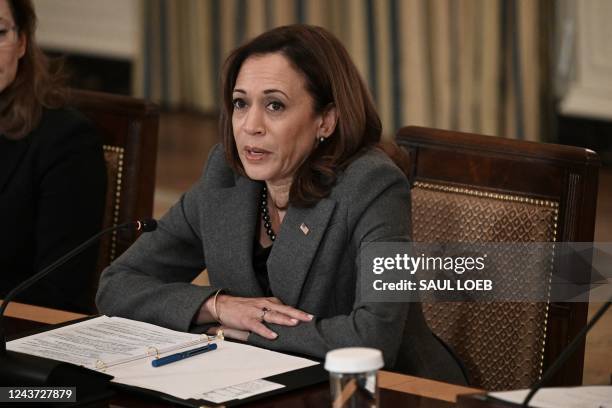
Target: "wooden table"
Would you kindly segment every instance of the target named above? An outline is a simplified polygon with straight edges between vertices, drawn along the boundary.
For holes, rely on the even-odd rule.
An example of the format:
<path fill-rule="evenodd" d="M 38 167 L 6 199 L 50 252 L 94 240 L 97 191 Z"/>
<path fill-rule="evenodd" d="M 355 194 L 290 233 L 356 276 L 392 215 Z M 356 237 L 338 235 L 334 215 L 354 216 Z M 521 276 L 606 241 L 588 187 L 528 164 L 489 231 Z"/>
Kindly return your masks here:
<path fill-rule="evenodd" d="M 453 407 L 458 395 L 483 392 L 478 389 L 454 385 L 411 376 L 385 371 L 380 371 L 379 376 L 381 407 L 413 407 L 442 408 Z M 53 324 L 58 324 L 86 317 L 85 315 L 18 303 L 11 303 L 7 309 L 6 314 L 5 328 L 9 337 L 16 336 Z M 331 406 L 329 385 L 324 383 L 294 392 L 282 394 L 272 398 L 250 404 L 249 407 L 318 407 Z M 102 402 L 99 406 L 126 407 L 167 407 L 172 405 L 160 401 L 148 399 L 139 395 L 118 391 L 111 400 Z"/>

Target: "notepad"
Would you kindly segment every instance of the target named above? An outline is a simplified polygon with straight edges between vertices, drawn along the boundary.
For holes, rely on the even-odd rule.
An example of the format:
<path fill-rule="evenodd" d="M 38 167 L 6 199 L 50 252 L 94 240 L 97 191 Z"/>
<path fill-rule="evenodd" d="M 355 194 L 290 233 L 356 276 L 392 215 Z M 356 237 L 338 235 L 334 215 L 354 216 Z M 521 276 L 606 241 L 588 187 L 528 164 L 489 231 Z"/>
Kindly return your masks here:
<path fill-rule="evenodd" d="M 240 394 L 239 390 L 246 390 L 242 394 L 251 396 L 258 392 L 264 392 L 283 386 L 278 384 L 252 383 L 264 378 L 319 364 L 314 361 L 243 344 L 227 341 L 218 341 L 216 350 L 156 368 L 151 366 L 151 360 L 177 351 L 200 347 L 203 343 L 211 341 L 208 336 L 175 331 L 150 324 L 117 317 L 100 316 L 92 319 L 8 342 L 6 349 L 72 363 L 94 370 L 100 370 L 115 377 L 111 382 L 160 392 L 181 399 L 200 399 L 215 391 L 215 402 L 222 402 L 222 395 L 230 396 Z"/>

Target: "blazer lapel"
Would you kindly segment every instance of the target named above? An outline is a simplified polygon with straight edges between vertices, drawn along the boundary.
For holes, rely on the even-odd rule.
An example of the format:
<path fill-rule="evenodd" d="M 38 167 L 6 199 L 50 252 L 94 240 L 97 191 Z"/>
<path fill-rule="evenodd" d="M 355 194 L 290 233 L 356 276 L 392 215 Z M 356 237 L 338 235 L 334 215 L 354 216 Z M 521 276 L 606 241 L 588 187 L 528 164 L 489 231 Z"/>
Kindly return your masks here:
<path fill-rule="evenodd" d="M 239 177 L 234 187 L 210 190 L 206 192 L 208 197 L 204 200 L 208 205 L 206 212 L 207 223 L 210 227 L 209 231 L 211 236 L 204 238 L 211 240 L 209 247 L 214 247 L 222 249 L 215 252 L 214 264 L 223 266 L 222 276 L 215 275 L 213 270 L 210 277 L 212 285 L 223 287 L 236 295 L 248 297 L 259 297 L 264 295 L 255 276 L 252 263 L 253 245 L 258 213 L 258 197 L 262 185 L 243 177 Z"/>
<path fill-rule="evenodd" d="M 267 263 L 269 280 L 273 293 L 285 304 L 293 306 L 297 305 L 304 282 L 320 243 L 323 237 L 336 204 L 333 199 L 323 199 L 311 208 L 298 208 L 290 207 L 284 219 Z"/>
<path fill-rule="evenodd" d="M 27 151 L 30 143 L 29 138 L 22 139 L 17 141 L 12 141 L 5 138 L 4 136 L 0 135 L 0 193 L 4 190 L 8 182 L 13 175 L 16 168 L 21 161 L 24 155 Z"/>

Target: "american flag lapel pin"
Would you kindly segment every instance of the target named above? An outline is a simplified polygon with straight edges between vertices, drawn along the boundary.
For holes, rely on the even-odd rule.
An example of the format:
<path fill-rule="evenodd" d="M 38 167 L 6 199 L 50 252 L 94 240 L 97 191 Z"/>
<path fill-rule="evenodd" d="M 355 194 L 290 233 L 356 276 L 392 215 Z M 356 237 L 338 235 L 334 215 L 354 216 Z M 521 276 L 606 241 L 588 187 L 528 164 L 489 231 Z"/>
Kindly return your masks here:
<path fill-rule="evenodd" d="M 299 228 L 303 233 L 304 235 L 308 235 L 309 231 L 310 231 L 308 226 L 304 223 L 302 223 Z"/>

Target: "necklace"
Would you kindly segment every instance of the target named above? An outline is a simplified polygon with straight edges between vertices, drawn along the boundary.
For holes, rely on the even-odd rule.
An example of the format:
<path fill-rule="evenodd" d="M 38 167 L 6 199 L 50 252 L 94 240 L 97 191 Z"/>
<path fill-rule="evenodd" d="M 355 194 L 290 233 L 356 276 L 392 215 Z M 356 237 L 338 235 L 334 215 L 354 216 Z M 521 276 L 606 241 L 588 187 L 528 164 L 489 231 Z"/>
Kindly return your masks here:
<path fill-rule="evenodd" d="M 267 188 L 264 186 L 261 193 L 260 204 L 262 218 L 266 232 L 271 241 L 274 243 L 276 236 L 272 228 L 272 225 L 267 204 Z"/>

